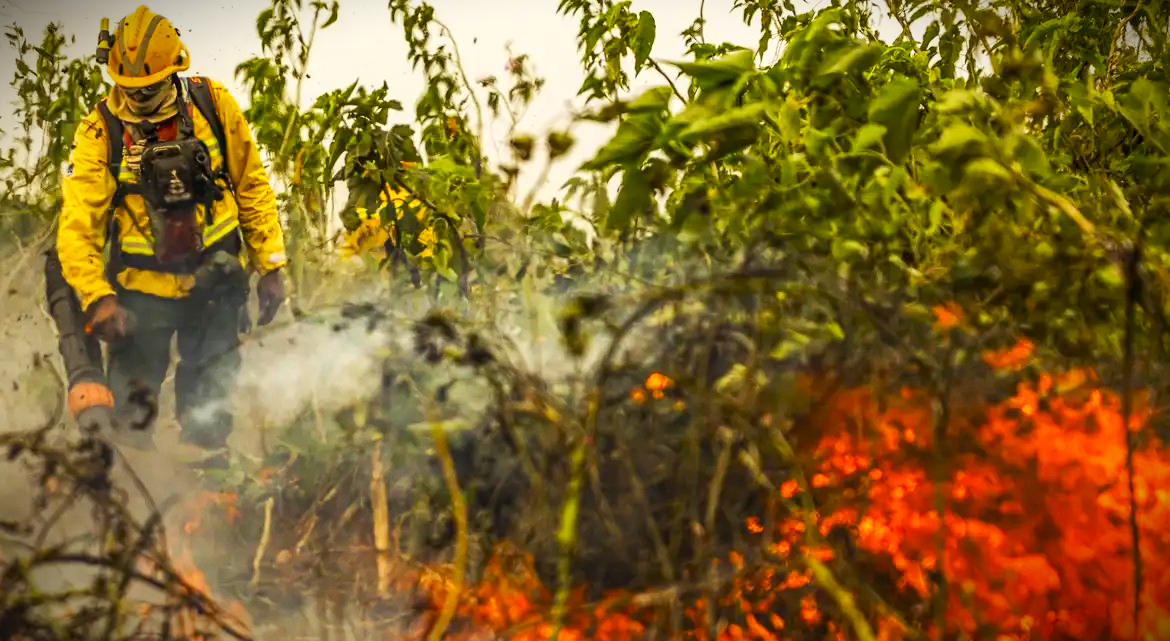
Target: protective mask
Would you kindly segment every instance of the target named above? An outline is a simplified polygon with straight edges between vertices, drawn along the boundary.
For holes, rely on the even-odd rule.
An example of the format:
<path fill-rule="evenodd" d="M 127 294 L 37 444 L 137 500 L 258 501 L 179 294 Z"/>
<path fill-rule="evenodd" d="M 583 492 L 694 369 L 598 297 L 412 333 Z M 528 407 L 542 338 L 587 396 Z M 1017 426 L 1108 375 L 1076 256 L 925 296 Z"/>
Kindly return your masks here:
<path fill-rule="evenodd" d="M 160 122 L 174 116 L 177 112 L 178 89 L 169 78 L 144 88 L 135 88 L 115 87 L 111 109 L 117 116 L 126 120 L 147 120 L 153 122 Z"/>

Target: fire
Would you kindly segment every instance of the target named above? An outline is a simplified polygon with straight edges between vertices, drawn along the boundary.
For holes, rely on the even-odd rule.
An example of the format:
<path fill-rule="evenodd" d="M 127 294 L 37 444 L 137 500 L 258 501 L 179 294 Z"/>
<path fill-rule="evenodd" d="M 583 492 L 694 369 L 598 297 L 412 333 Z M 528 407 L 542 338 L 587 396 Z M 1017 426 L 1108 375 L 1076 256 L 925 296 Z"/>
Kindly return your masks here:
<path fill-rule="evenodd" d="M 891 395 L 864 388 L 836 390 L 805 419 L 819 438 L 805 468 L 778 482 L 775 513 L 748 515 L 743 523 L 745 537 L 757 545 L 728 553 L 715 568 L 730 580 L 716 589 L 681 598 L 686 641 L 804 641 L 811 638 L 856 639 L 856 622 L 845 617 L 816 567 L 849 567 L 860 583 L 879 582 L 890 605 L 877 606 L 866 595 L 854 595 L 877 641 L 979 637 L 987 626 L 997 631 L 996 641 L 1170 638 L 1170 576 L 1161 571 L 1170 559 L 1170 451 L 1150 442 L 1133 457 L 1134 483 L 1145 576 L 1140 595 L 1143 617 L 1135 630 L 1132 614 L 1134 594 L 1125 434 L 1144 427 L 1153 412 L 1145 397 L 1137 394 L 1129 424 L 1123 420 L 1120 398 L 1100 385 L 1093 371 L 1080 369 L 1020 381 L 1013 395 L 980 411 L 951 416 L 952 424 L 936 428 L 935 398 L 907 387 Z M 539 580 L 531 556 L 503 544 L 494 551 L 478 583 L 457 585 L 451 566 L 413 567 L 396 559 L 392 590 L 424 590 L 427 604 L 411 638 L 425 639 L 448 595 L 457 596 L 456 615 L 442 638 L 469 641 L 492 638 L 544 641 L 553 637 L 553 589 Z M 660 599 L 617 591 L 592 604 L 580 588 L 573 590 L 556 641 L 630 641 L 643 638 L 667 616 Z M 213 597 L 208 582 L 192 561 L 190 540 L 208 514 L 221 514 L 229 523 L 239 516 L 235 494 L 202 493 L 188 503 L 190 515 L 175 560 L 189 586 Z M 1035 347 L 1023 338 L 1007 350 L 983 354 L 986 362 L 1015 373 L 1030 362 Z M 674 381 L 656 371 L 636 388 L 635 403 L 663 397 Z M 938 429 L 945 429 L 949 445 L 943 465 L 931 465 Z M 959 311 L 938 309 L 939 325 L 951 327 L 963 322 Z M 913 613 L 930 603 L 945 605 L 945 618 Z M 839 559 L 841 532 L 853 543 L 849 559 Z M 810 515 L 801 511 L 810 500 L 816 507 Z M 242 605 L 232 612 L 246 621 Z"/>
<path fill-rule="evenodd" d="M 902 589 L 929 600 L 941 589 L 930 574 L 940 570 L 950 588 L 947 594 L 949 631 L 972 635 L 982 623 L 1003 629 L 999 639 L 1167 638 L 1170 634 L 1170 580 L 1163 572 L 1147 573 L 1141 595 L 1144 613 L 1140 634 L 1132 628 L 1133 582 L 1124 431 L 1140 429 L 1151 414 L 1149 408 L 1140 404 L 1128 425 L 1123 425 L 1119 398 L 1103 389 L 1088 386 L 1093 372 L 1078 370 L 1057 376 L 1043 375 L 1034 383 L 1021 382 L 1014 396 L 990 408 L 979 424 L 958 426 L 971 432 L 982 449 L 958 455 L 945 479 L 931 479 L 924 461 L 905 446 L 930 447 L 930 397 L 907 390 L 897 399 L 877 399 L 865 389 L 840 392 L 818 418 L 826 433 L 818 447 L 811 484 L 821 500 L 819 526 L 824 535 L 839 525 L 853 530 L 856 541 L 880 567 L 892 568 Z M 1170 493 L 1154 490 L 1170 483 L 1170 454 L 1149 447 L 1137 453 L 1134 467 L 1142 550 L 1147 568 L 1164 567 L 1170 556 L 1165 525 L 1170 521 Z M 779 526 L 781 541 L 771 545 L 772 553 L 785 558 L 802 540 L 792 520 Z M 996 363 L 1007 369 L 1019 368 L 1032 348 L 1023 340 Z M 736 631 L 726 638 L 772 639 L 779 628 L 767 632 Z M 882 639 L 902 638 L 892 620 L 879 625 Z M 857 488 L 864 501 L 840 501 L 842 486 Z M 847 417 L 864 417 L 865 431 L 844 429 Z M 790 500 L 799 490 L 792 480 L 779 489 L 780 496 Z M 771 597 L 757 590 L 748 604 Z M 813 611 L 803 597 L 800 618 Z M 755 532 L 760 519 L 752 518 L 746 528 Z M 939 514 L 940 493 L 948 509 Z"/>
<path fill-rule="evenodd" d="M 963 321 L 965 316 L 963 311 L 959 305 L 953 301 L 942 305 L 937 305 L 931 308 L 936 320 L 934 326 L 937 331 L 945 331 L 959 326 Z"/>
<path fill-rule="evenodd" d="M 812 516 L 817 535 L 828 537 L 836 530 L 846 530 L 863 553 L 859 577 L 890 576 L 902 594 L 888 596 L 902 603 L 946 598 L 945 630 L 936 628 L 934 617 L 910 622 L 884 609 L 869 618 L 877 640 L 896 641 L 913 638 L 912 627 L 929 639 L 977 635 L 984 625 L 998 629 L 997 641 L 1170 638 L 1170 576 L 1160 571 L 1170 559 L 1170 491 L 1170 454 L 1153 443 L 1137 453 L 1134 463 L 1142 552 L 1147 570 L 1141 593 L 1143 612 L 1140 631 L 1132 626 L 1134 587 L 1130 542 L 1124 431 L 1142 429 L 1152 413 L 1146 402 L 1137 403 L 1129 425 L 1123 425 L 1120 398 L 1098 385 L 1093 371 L 1074 370 L 1019 383 L 1014 395 L 974 416 L 955 417 L 949 432 L 966 431 L 973 445 L 949 459 L 941 475 L 927 466 L 934 436 L 932 398 L 909 388 L 886 399 L 865 388 L 839 391 L 812 418 L 822 436 L 805 477 L 818 509 Z M 685 608 L 690 641 L 793 641 L 807 639 L 817 627 L 842 640 L 858 638 L 801 559 L 832 563 L 837 553 L 827 545 L 810 545 L 803 515 L 789 512 L 767 522 L 760 514 L 745 519 L 745 532 L 758 538 L 768 560 L 749 562 L 746 552 L 732 552 L 725 561 L 738 577 L 709 603 L 702 596 Z M 508 571 L 497 557 L 480 583 L 469 590 L 459 612 L 475 629 L 514 639 L 543 640 L 550 636 L 550 596 L 528 565 Z M 586 608 L 579 600 L 559 639 L 635 640 L 662 612 L 636 607 L 637 595 L 611 595 L 607 607 Z M 1029 360 L 1033 346 L 1023 339 L 1007 351 L 987 357 L 1005 370 L 1016 371 Z M 776 489 L 778 497 L 797 505 L 802 484 L 791 478 Z"/>
<path fill-rule="evenodd" d="M 243 634 L 250 634 L 251 620 L 246 608 L 239 601 L 219 599 L 214 593 L 203 572 L 194 561 L 193 537 L 202 527 L 211 508 L 216 507 L 222 510 L 224 520 L 229 524 L 235 522 L 240 514 L 237 504 L 237 495 L 233 492 L 218 492 L 202 491 L 182 506 L 185 517 L 181 534 L 176 537 L 171 554 L 173 568 L 188 589 L 216 608 L 224 608 L 223 612 L 217 613 L 222 620 Z M 171 623 L 178 638 L 188 641 L 207 641 L 212 638 L 201 613 L 189 605 L 177 609 Z"/>
<path fill-rule="evenodd" d="M 636 387 L 630 391 L 630 397 L 635 403 L 642 404 L 650 398 L 657 400 L 665 398 L 666 390 L 674 386 L 674 381 L 663 373 L 656 371 L 648 375 L 642 385 Z M 679 400 L 675 405 L 677 410 L 683 409 Z"/>

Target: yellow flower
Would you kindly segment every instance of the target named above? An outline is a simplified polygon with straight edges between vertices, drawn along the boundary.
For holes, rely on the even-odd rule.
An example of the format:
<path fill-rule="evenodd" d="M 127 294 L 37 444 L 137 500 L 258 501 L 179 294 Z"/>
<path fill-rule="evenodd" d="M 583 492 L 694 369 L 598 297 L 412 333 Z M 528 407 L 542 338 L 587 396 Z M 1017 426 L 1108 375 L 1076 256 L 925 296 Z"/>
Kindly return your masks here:
<path fill-rule="evenodd" d="M 388 187 L 380 192 L 380 206 L 377 212 L 371 214 L 365 207 L 355 208 L 360 222 L 355 229 L 347 234 L 339 250 L 342 256 L 347 258 L 372 251 L 384 252 L 387 242 L 393 243 L 396 220 L 403 217 L 407 209 L 413 211 L 417 220 L 424 223 L 429 216 L 426 209 L 418 199 L 411 199 L 407 203 L 410 194 L 407 190 Z M 432 226 L 426 226 L 418 233 L 417 240 L 424 248 L 415 256 L 422 258 L 433 256 L 438 241 Z M 383 213 L 392 202 L 395 210 L 395 220 L 389 220 L 383 223 Z M 412 163 L 403 162 L 403 166 L 411 166 Z"/>
<path fill-rule="evenodd" d="M 383 247 L 390 237 L 388 231 L 382 226 L 380 214 L 375 212 L 372 216 L 365 208 L 357 208 L 357 213 L 361 222 L 356 228 L 347 234 L 345 240 L 340 248 L 341 255 L 346 258 L 371 251 Z"/>
<path fill-rule="evenodd" d="M 416 240 L 425 247 L 416 256 L 420 258 L 432 256 L 437 242 L 436 236 L 432 227 L 427 227 L 420 232 Z"/>

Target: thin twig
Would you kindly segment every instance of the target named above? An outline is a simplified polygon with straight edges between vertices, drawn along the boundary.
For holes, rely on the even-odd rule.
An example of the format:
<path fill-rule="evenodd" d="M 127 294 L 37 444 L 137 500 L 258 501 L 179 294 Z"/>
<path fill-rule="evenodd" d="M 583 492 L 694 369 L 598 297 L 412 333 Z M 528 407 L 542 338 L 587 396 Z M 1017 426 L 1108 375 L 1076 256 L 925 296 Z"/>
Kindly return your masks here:
<path fill-rule="evenodd" d="M 379 439 L 374 445 L 371 454 L 370 494 L 373 516 L 373 533 L 376 558 L 377 582 L 377 593 L 380 598 L 386 598 L 389 593 L 392 576 L 390 554 L 390 533 L 388 497 L 383 470 L 382 447 L 383 440 Z"/>
<path fill-rule="evenodd" d="M 34 559 L 35 564 L 74 564 L 113 569 L 129 574 L 132 579 L 155 588 L 167 594 L 174 594 L 168 582 L 178 583 L 184 588 L 182 595 L 176 595 L 186 604 L 192 607 L 199 613 L 210 618 L 214 624 L 230 636 L 240 641 L 253 641 L 252 636 L 238 630 L 231 624 L 222 620 L 222 614 L 218 606 L 171 569 L 161 568 L 166 580 L 154 578 L 132 569 L 114 566 L 110 560 L 86 554 L 58 554 L 54 553 Z"/>
<path fill-rule="evenodd" d="M 446 629 L 456 612 L 463 587 L 465 567 L 467 562 L 469 540 L 466 502 L 459 485 L 454 463 L 449 450 L 444 430 L 441 421 L 432 419 L 430 422 L 437 453 L 442 463 L 443 472 L 448 491 L 451 495 L 452 508 L 456 524 L 456 548 L 453 563 L 454 567 L 451 587 L 447 594 L 439 617 L 428 636 L 428 641 L 440 641 Z"/>
<path fill-rule="evenodd" d="M 1131 13 L 1123 18 L 1118 24 L 1111 39 L 1111 44 L 1109 56 L 1107 62 L 1108 66 L 1106 75 L 1102 80 L 1103 87 L 1108 87 L 1112 82 L 1116 69 L 1118 54 L 1118 44 L 1126 27 L 1143 9 L 1143 0 L 1139 0 Z"/>
<path fill-rule="evenodd" d="M 273 506 L 274 508 L 274 497 L 269 496 L 264 503 L 264 522 L 261 537 L 256 549 L 252 562 L 253 574 L 250 583 L 250 587 L 255 588 L 259 585 L 261 574 L 261 564 L 270 540 Z"/>
<path fill-rule="evenodd" d="M 673 81 L 657 61 L 652 60 L 648 60 L 649 64 L 667 81 L 673 92 L 679 99 L 685 103 L 687 102 L 687 98 L 680 92 Z"/>

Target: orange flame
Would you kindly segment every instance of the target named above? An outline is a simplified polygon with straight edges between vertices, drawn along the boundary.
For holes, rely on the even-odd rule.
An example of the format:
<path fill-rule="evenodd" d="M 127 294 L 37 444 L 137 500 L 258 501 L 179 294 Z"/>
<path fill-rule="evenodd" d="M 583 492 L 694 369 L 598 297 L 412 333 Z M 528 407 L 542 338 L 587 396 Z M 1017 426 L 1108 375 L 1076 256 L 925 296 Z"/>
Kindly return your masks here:
<path fill-rule="evenodd" d="M 1170 574 L 1148 572 L 1141 596 L 1145 613 L 1140 631 L 1132 626 L 1133 585 L 1129 541 L 1125 462 L 1124 430 L 1142 428 L 1151 413 L 1147 403 L 1138 403 L 1130 425 L 1123 426 L 1117 396 L 1093 385 L 1096 377 L 1089 370 L 1076 370 L 1019 384 L 1015 394 L 976 417 L 955 418 L 948 430 L 967 430 L 978 447 L 954 457 L 943 476 L 933 476 L 917 449 L 931 446 L 934 417 L 930 395 L 910 389 L 880 400 L 865 388 L 837 392 L 812 418 L 822 435 L 807 477 L 818 508 L 812 519 L 820 536 L 844 526 L 870 558 L 868 573 L 890 572 L 906 598 L 934 599 L 938 574 L 948 583 L 946 630 L 936 629 L 930 621 L 917 622 L 928 639 L 973 635 L 985 624 L 1000 631 L 996 641 L 1099 638 L 1170 639 Z M 815 583 L 811 571 L 795 565 L 804 553 L 827 563 L 835 554 L 827 545 L 807 549 L 803 516 L 781 515 L 768 536 L 760 516 L 749 517 L 744 524 L 776 562 L 771 565 L 752 564 L 743 552 L 731 552 L 726 561 L 740 577 L 714 597 L 715 626 L 710 625 L 706 596 L 694 600 L 684 608 L 691 641 L 786 641 L 806 639 L 813 626 L 826 625 L 830 639 L 855 639 L 853 629 L 811 591 Z M 470 630 L 533 641 L 551 636 L 549 591 L 535 577 L 530 557 L 513 554 L 494 556 L 483 580 L 471 589 L 459 613 L 473 623 L 458 638 L 476 638 Z M 1170 487 L 1170 453 L 1147 447 L 1135 456 L 1135 482 L 1146 567 L 1164 567 L 1170 559 L 1170 495 L 1161 488 Z M 560 639 L 633 640 L 643 634 L 656 612 L 635 606 L 633 595 L 611 595 L 604 605 L 586 609 L 577 590 Z M 911 635 L 903 620 L 883 613 L 870 622 L 880 641 L 899 641 Z M 1000 364 L 1016 368 L 1032 350 L 1023 340 Z M 799 493 L 798 481 L 788 480 L 777 491 L 787 499 Z M 437 604 L 444 594 L 441 580 L 434 583 Z M 948 509 L 937 511 L 940 491 Z"/>
<path fill-rule="evenodd" d="M 172 563 L 175 571 L 189 588 L 207 601 L 223 607 L 224 619 L 237 629 L 247 633 L 251 628 L 250 616 L 243 604 L 233 599 L 222 600 L 216 597 L 202 571 L 195 562 L 192 546 L 192 538 L 202 527 L 213 506 L 221 508 L 224 520 L 229 524 L 235 522 L 240 514 L 237 504 L 238 496 L 233 492 L 218 492 L 202 491 L 181 507 L 186 515 L 181 534 L 177 539 L 177 550 L 172 551 Z M 204 641 L 210 638 L 207 630 L 200 627 L 198 613 L 187 607 L 178 610 L 172 622 L 176 635 L 189 641 Z"/>

